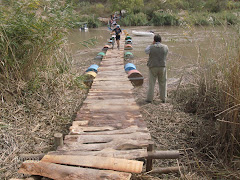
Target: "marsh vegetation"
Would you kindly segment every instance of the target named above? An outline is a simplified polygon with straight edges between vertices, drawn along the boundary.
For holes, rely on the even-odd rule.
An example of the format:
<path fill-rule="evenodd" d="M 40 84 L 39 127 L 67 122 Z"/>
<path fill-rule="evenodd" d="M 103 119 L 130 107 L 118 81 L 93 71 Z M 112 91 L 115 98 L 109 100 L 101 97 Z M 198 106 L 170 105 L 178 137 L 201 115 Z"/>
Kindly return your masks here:
<path fill-rule="evenodd" d="M 197 52 L 194 58 L 194 67 L 191 72 L 191 82 L 186 84 L 180 81 L 177 89 L 171 91 L 170 97 L 174 100 L 174 107 L 202 118 L 204 122 L 211 122 L 211 128 L 198 127 L 202 130 L 202 140 L 197 143 L 202 154 L 206 152 L 211 152 L 211 156 L 207 153 L 207 158 L 216 160 L 221 165 L 222 169 L 212 166 L 211 170 L 216 170 L 211 177 L 216 178 L 239 178 L 240 130 L 240 119 L 239 115 L 240 105 L 240 81 L 239 76 L 240 72 L 239 35 L 240 31 L 239 20 L 240 2 L 231 0 L 203 0 L 199 1 L 191 0 L 170 0 L 166 1 L 144 0 L 125 0 L 120 3 L 116 0 L 86 1 L 68 0 L 64 1 L 24 0 L 15 1 L 9 0 L 3 0 L 0 9 L 0 118 L 0 178 L 5 179 L 16 176 L 16 170 L 20 162 L 17 156 L 21 153 L 38 153 L 51 151 L 53 147 L 53 133 L 57 131 L 68 133 L 68 128 L 77 110 L 80 106 L 88 91 L 82 82 L 82 74 L 85 66 L 92 62 L 86 60 L 80 64 L 79 70 L 73 70 L 73 57 L 70 52 L 68 39 L 69 29 L 78 28 L 86 22 L 89 28 L 102 26 L 97 17 L 109 17 L 115 11 L 126 10 L 119 23 L 125 26 L 176 26 L 184 30 L 185 35 L 193 37 L 190 42 L 186 37 L 186 41 L 194 47 Z M 208 33 L 208 42 L 205 48 L 194 39 L 196 35 L 195 26 L 204 27 L 222 27 L 222 32 L 218 34 Z M 89 41 L 85 40 L 77 44 L 81 46 L 88 47 L 95 44 L 96 40 L 92 36 Z M 206 168 L 200 169 L 203 174 L 211 174 L 202 162 L 202 167 Z M 162 106 L 152 105 L 156 109 L 161 110 Z M 147 110 L 152 111 L 151 107 L 146 107 L 143 113 Z M 171 44 L 177 40 L 173 38 Z M 199 122 L 195 125 L 204 125 Z M 153 119 L 159 115 L 148 118 Z M 169 116 L 172 110 L 167 112 Z M 156 126 L 155 122 L 149 121 Z M 213 36 L 218 36 L 218 40 Z M 226 32 L 231 29 L 230 33 Z"/>

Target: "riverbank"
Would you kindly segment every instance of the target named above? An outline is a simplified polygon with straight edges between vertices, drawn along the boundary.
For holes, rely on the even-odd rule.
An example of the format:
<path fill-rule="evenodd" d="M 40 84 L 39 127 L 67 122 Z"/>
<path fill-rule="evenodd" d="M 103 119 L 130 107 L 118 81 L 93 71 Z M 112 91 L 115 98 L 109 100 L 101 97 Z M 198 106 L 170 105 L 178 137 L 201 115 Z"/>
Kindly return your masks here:
<path fill-rule="evenodd" d="M 124 1 L 116 3 L 114 0 L 111 0 L 107 2 L 103 0 L 104 1 L 92 2 L 85 1 L 79 2 L 72 2 L 72 8 L 76 10 L 74 20 L 84 21 L 88 21 L 86 17 L 88 16 L 89 18 L 96 17 L 110 18 L 110 17 L 115 11 L 120 19 L 116 20 L 120 25 L 127 26 L 179 26 L 187 24 L 192 25 L 200 26 L 233 25 L 239 24 L 239 15 L 240 3 L 237 1 L 223 1 L 211 0 L 189 1 L 185 0 L 179 1 L 180 0 L 168 1 L 140 0 L 134 2 L 131 0 L 127 3 Z M 89 23 L 90 27 L 92 27 L 92 23 L 93 21 L 99 24 L 98 19 L 94 18 Z M 106 24 L 106 21 L 103 22 Z"/>

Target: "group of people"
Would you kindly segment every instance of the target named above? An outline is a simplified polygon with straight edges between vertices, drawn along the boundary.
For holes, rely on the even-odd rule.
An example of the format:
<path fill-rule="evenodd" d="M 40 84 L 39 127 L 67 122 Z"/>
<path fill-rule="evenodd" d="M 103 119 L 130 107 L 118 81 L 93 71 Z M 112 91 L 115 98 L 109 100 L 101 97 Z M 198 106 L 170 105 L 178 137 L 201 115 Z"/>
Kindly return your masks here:
<path fill-rule="evenodd" d="M 117 25 L 117 20 L 121 19 L 121 14 L 119 15 L 118 16 L 116 12 L 112 15 L 111 15 L 109 23 L 110 28 L 111 28 Z"/>
<path fill-rule="evenodd" d="M 162 44 L 162 40 L 160 35 L 156 34 L 153 39 L 153 40 L 152 44 L 147 46 L 145 50 L 145 53 L 149 55 L 148 61 L 147 64 L 149 71 L 149 82 L 148 86 L 147 97 L 145 101 L 147 103 L 152 103 L 153 101 L 154 93 L 154 89 L 156 82 L 156 80 L 158 80 L 159 92 L 160 99 L 162 103 L 166 103 L 167 93 L 167 72 L 166 65 L 168 50 L 168 46 L 164 44 Z M 111 32 L 116 34 L 117 47 L 119 50 L 120 42 L 120 36 L 122 32 L 120 25 L 116 25 L 116 27 Z"/>

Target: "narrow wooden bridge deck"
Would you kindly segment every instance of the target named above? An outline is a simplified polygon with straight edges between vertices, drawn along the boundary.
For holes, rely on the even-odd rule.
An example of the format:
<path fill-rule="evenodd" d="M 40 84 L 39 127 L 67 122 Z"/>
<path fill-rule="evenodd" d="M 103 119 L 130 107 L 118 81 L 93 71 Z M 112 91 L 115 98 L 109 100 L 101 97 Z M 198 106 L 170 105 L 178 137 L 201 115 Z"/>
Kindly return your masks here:
<path fill-rule="evenodd" d="M 139 172 L 139 168 L 142 168 L 142 161 L 127 161 L 140 158 L 147 157 L 147 148 L 151 141 L 151 137 L 146 127 L 146 125 L 140 113 L 139 108 L 135 101 L 132 91 L 133 87 L 126 74 L 124 68 L 124 37 L 122 36 L 120 51 L 117 48 L 108 50 L 98 69 L 98 73 L 89 91 L 88 95 L 71 126 L 69 135 L 65 136 L 63 147 L 58 147 L 57 151 L 51 152 L 39 162 L 34 164 L 26 163 L 20 168 L 19 172 L 45 176 L 54 179 L 85 179 L 89 180 L 94 179 L 108 179 L 121 180 L 130 179 L 131 174 L 126 172 Z M 120 164 L 120 171 L 113 171 L 115 167 L 107 167 L 108 161 L 113 161 Z M 111 169 L 109 170 L 100 170 L 99 164 L 103 165 L 103 169 Z M 68 165 L 79 165 L 82 167 L 74 167 Z M 87 164 L 85 168 L 84 162 Z"/>

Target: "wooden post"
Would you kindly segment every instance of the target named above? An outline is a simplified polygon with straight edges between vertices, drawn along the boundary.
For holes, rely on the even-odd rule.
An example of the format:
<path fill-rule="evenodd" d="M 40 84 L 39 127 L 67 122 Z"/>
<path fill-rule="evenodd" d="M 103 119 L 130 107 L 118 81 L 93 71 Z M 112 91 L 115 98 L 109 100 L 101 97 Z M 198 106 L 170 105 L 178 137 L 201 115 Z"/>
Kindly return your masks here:
<path fill-rule="evenodd" d="M 147 159 L 146 170 L 146 172 L 151 171 L 153 166 L 153 159 Z M 154 148 L 153 143 L 149 144 L 149 146 L 147 147 L 147 151 L 150 152 L 154 151 L 153 150 L 153 146 Z"/>
<path fill-rule="evenodd" d="M 54 136 L 55 145 L 55 149 L 57 149 L 59 147 L 63 146 L 63 134 L 61 133 L 55 133 Z"/>

